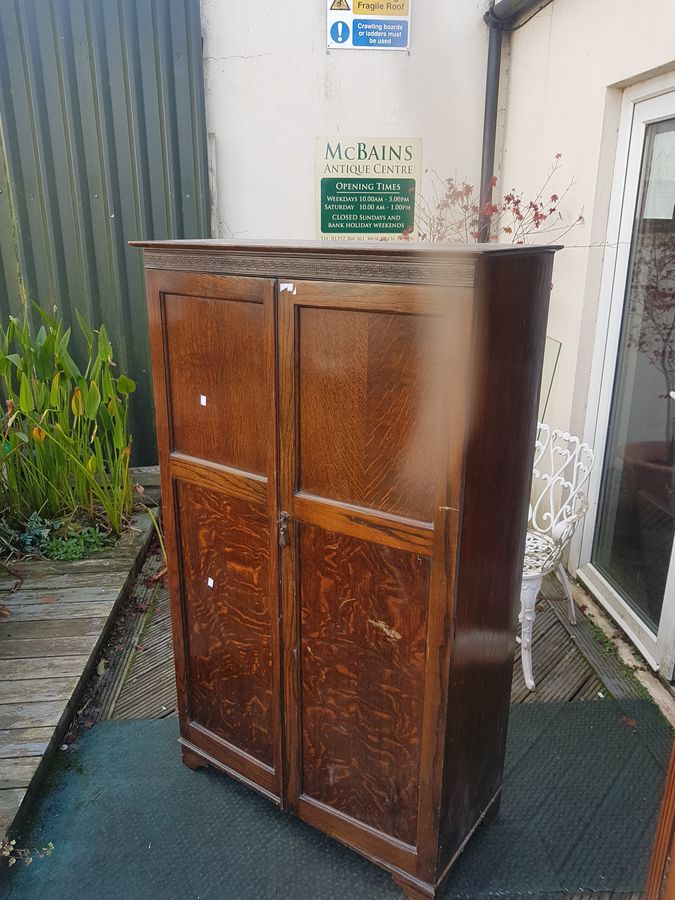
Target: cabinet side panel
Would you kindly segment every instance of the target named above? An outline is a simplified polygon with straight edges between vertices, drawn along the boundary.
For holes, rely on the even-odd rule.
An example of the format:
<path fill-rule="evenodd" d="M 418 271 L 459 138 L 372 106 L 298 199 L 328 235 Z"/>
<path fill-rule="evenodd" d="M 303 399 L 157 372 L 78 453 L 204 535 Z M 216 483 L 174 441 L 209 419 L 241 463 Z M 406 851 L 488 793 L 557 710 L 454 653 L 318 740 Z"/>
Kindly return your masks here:
<path fill-rule="evenodd" d="M 271 612 L 268 589 L 269 573 L 269 520 L 266 506 L 177 481 L 178 513 L 180 523 L 184 614 L 185 618 L 191 719 L 198 725 L 269 766 L 274 765 L 273 728 Z"/>
<path fill-rule="evenodd" d="M 146 285 L 150 342 L 158 451 L 161 478 L 162 522 L 167 550 L 167 570 L 171 610 L 171 620 L 178 705 L 182 735 L 187 717 L 188 701 L 184 646 L 184 627 L 180 597 L 180 580 L 176 555 L 174 551 L 176 544 L 175 498 L 170 471 L 170 423 L 163 317 L 163 274 L 146 270 Z"/>
<path fill-rule="evenodd" d="M 301 630 L 302 760 L 302 794 L 413 846 L 416 842 L 426 627 L 430 562 L 427 558 L 302 524 L 299 538 Z"/>
<path fill-rule="evenodd" d="M 530 256 L 494 256 L 481 259 L 478 271 L 478 292 L 474 317 L 473 356 L 460 533 L 455 625 L 450 674 L 444 779 L 441 814 L 441 844 L 438 870 L 440 875 L 501 788 L 530 485 L 553 256 L 541 253 Z"/>

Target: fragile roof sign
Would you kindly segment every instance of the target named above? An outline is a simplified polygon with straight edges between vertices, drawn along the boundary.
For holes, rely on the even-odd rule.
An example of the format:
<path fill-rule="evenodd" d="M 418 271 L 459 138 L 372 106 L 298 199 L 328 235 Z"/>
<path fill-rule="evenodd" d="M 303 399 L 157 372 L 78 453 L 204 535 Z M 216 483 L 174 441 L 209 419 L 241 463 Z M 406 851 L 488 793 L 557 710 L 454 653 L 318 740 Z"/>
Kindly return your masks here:
<path fill-rule="evenodd" d="M 327 0 L 327 48 L 332 49 L 355 49 L 410 50 L 410 9 L 412 0 Z"/>

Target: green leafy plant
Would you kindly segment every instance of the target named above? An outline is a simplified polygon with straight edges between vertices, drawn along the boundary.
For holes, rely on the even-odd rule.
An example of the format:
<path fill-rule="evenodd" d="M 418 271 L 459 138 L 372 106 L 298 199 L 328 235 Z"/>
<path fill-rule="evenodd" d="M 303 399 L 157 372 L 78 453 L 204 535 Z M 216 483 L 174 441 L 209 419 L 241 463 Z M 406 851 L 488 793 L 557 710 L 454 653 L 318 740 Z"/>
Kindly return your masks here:
<path fill-rule="evenodd" d="M 23 527 L 12 527 L 6 518 L 0 519 L 0 555 L 29 557 L 42 556 L 55 560 L 79 560 L 102 549 L 110 543 L 110 535 L 97 527 L 85 525 L 71 519 L 57 520 L 43 519 L 36 513 L 32 513 Z"/>
<path fill-rule="evenodd" d="M 52 532 L 58 526 L 58 522 L 51 520 L 44 520 L 35 512 L 31 514 L 22 531 L 16 534 L 15 546 L 22 555 L 43 555 Z"/>
<path fill-rule="evenodd" d="M 150 518 L 158 539 L 161 554 L 165 564 L 167 560 L 166 546 L 164 536 L 163 529 L 158 517 L 147 505 L 145 508 Z"/>
<path fill-rule="evenodd" d="M 9 518 L 24 524 L 34 512 L 50 520 L 79 514 L 119 536 L 133 507 L 129 467 L 131 442 L 127 426 L 129 397 L 137 386 L 124 374 L 116 375 L 112 346 L 104 325 L 94 332 L 79 313 L 75 314 L 87 348 L 86 365 L 81 371 L 68 350 L 72 332 L 55 313 L 51 317 L 38 308 L 42 323 L 34 336 L 26 315 L 22 321 L 12 316 L 6 328 L 0 327 L 0 389 L 5 399 L 5 411 L 0 424 L 0 504 Z"/>
<path fill-rule="evenodd" d="M 63 536 L 59 535 L 50 539 L 47 544 L 45 555 L 49 558 L 55 560 L 78 560 L 103 549 L 108 542 L 108 536 L 96 528 L 88 526 L 77 532 L 67 533 Z"/>

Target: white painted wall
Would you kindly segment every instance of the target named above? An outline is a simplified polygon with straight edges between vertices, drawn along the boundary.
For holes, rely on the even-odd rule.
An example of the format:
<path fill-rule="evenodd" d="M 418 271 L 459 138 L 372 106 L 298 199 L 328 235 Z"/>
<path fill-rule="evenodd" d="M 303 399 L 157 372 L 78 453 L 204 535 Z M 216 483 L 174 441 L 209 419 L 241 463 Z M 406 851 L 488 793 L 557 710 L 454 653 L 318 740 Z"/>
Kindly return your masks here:
<path fill-rule="evenodd" d="M 322 0 L 305 3 L 252 3 L 248 0 L 202 0 L 207 130 L 215 134 L 219 237 L 295 239 L 315 238 L 315 136 L 328 135 L 422 138 L 422 168 L 433 167 L 441 174 L 479 179 L 488 30 L 482 19 L 489 0 L 412 0 L 411 51 L 326 51 L 326 10 Z"/>
<path fill-rule="evenodd" d="M 569 246 L 557 256 L 548 333 L 562 343 L 561 357 L 546 417 L 551 424 L 583 432 L 602 264 L 622 89 L 629 84 L 675 67 L 675 5 L 672 0 L 646 0 L 638 5 L 632 0 L 556 0 L 512 35 L 508 77 L 504 98 L 506 107 L 503 138 L 502 185 L 528 191 L 538 188 L 555 153 L 563 153 L 563 164 L 556 187 L 575 181 L 563 209 L 571 219 L 583 208 L 585 222 L 563 241 Z"/>
<path fill-rule="evenodd" d="M 319 0 L 300 8 L 278 3 L 252 4 L 243 0 L 202 0 L 207 129 L 214 133 L 218 237 L 308 239 L 315 237 L 315 136 L 331 134 L 422 138 L 422 166 L 479 183 L 487 35 L 482 17 L 489 0 L 413 0 L 412 52 L 325 51 L 325 5 Z M 548 333 L 563 345 L 547 413 L 551 424 L 583 431 L 622 87 L 675 65 L 675 5 L 672 0 L 592 0 L 556 0 L 506 40 L 503 90 L 502 153 L 497 159 L 501 188 L 532 192 L 539 187 L 556 152 L 564 154 L 555 189 L 576 181 L 562 209 L 571 220 L 583 209 L 585 222 L 565 239 L 567 247 L 557 258 Z M 422 189 L 430 195 L 428 179 Z"/>

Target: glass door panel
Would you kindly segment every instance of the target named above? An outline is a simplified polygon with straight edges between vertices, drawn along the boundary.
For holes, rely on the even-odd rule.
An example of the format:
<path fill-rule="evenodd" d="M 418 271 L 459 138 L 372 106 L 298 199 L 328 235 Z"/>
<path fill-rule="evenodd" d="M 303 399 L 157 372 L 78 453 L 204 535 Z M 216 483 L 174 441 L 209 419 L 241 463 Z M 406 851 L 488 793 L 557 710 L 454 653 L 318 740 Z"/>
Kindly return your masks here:
<path fill-rule="evenodd" d="M 547 409 L 558 364 L 562 345 L 559 341 L 547 335 L 546 339 L 542 372 L 541 387 L 538 414 L 538 422 L 546 422 Z"/>
<path fill-rule="evenodd" d="M 675 118 L 646 125 L 646 129 L 624 304 L 622 327 L 591 562 L 654 634 L 658 632 L 675 531 Z"/>

